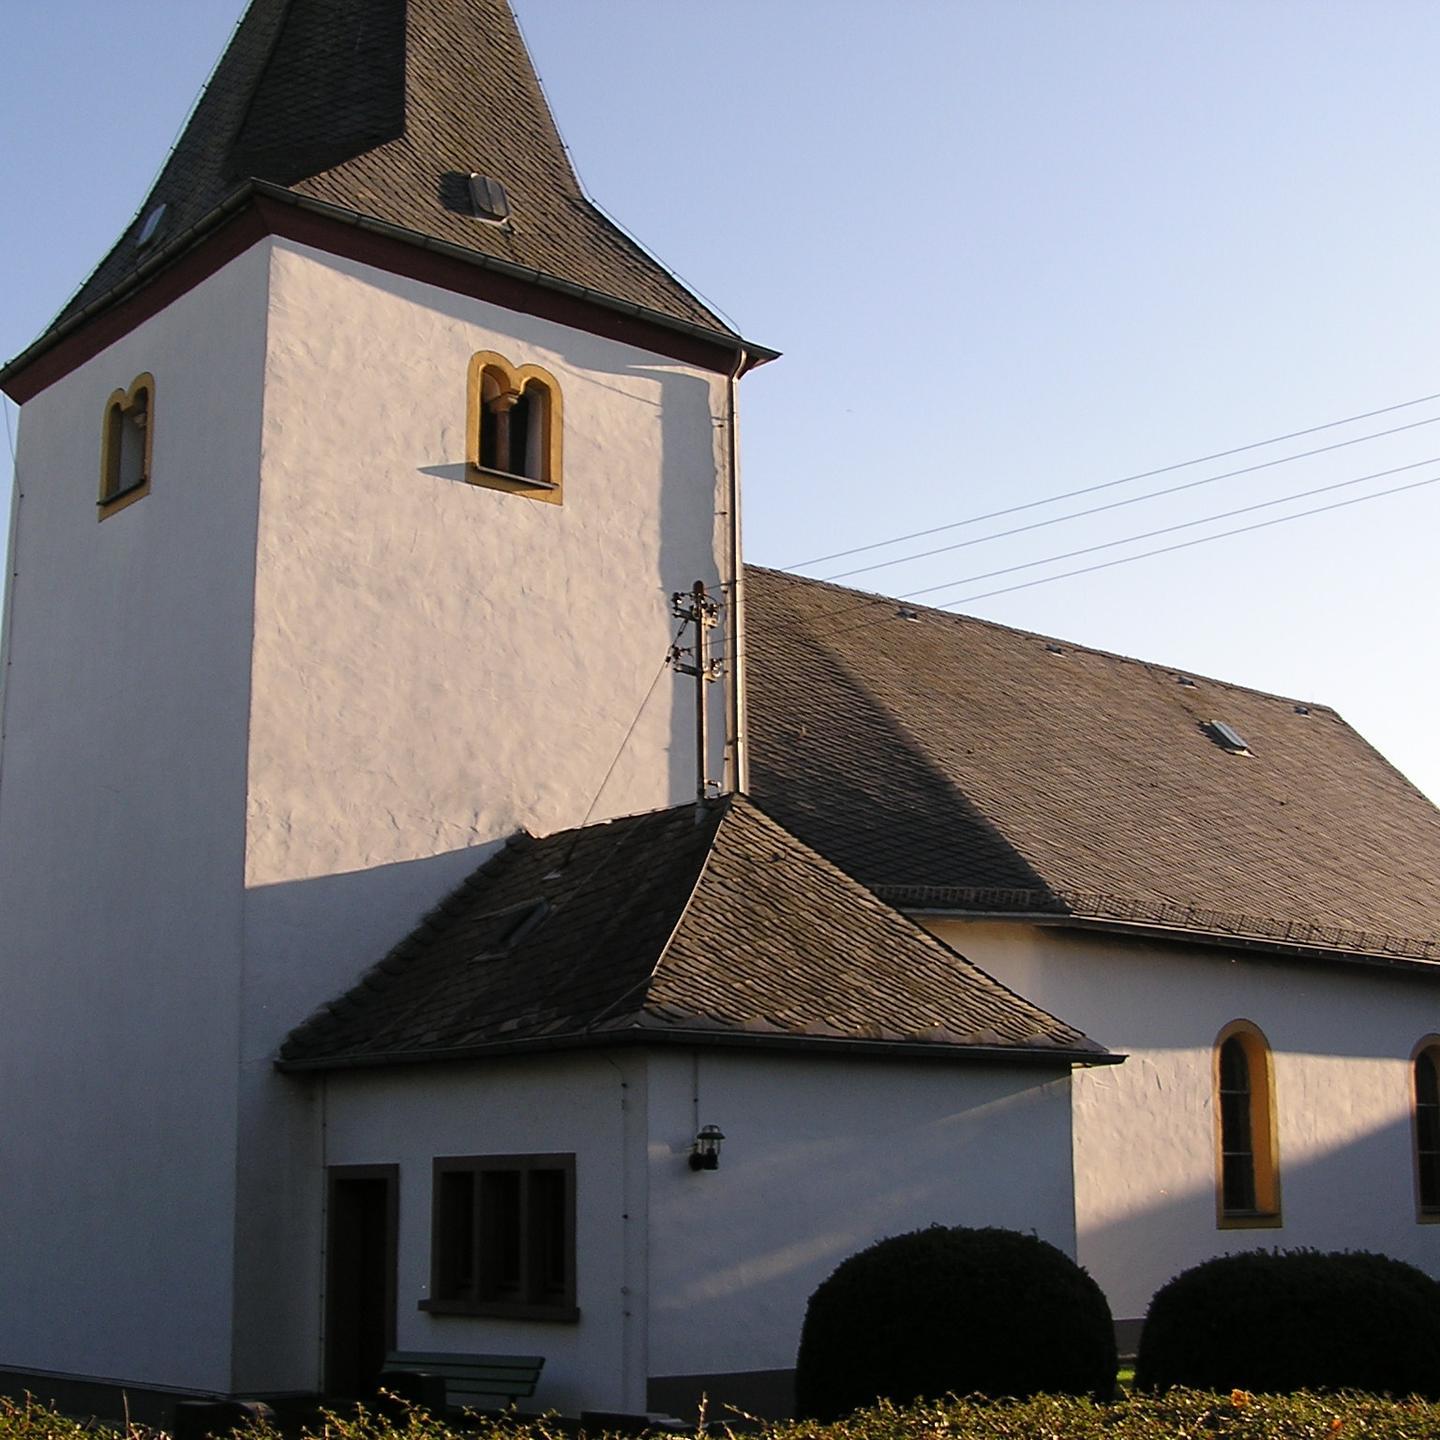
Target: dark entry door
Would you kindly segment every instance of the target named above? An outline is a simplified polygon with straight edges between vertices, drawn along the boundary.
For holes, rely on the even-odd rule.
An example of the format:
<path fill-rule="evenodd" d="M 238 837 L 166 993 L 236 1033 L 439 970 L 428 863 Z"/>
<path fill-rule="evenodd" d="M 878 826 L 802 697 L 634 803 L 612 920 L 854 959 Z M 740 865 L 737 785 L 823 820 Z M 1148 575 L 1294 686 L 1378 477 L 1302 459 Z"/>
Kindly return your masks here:
<path fill-rule="evenodd" d="M 328 1170 L 325 1385 L 328 1396 L 361 1397 L 373 1394 L 386 1353 L 394 1348 L 398 1203 L 398 1166 L 335 1166 Z"/>

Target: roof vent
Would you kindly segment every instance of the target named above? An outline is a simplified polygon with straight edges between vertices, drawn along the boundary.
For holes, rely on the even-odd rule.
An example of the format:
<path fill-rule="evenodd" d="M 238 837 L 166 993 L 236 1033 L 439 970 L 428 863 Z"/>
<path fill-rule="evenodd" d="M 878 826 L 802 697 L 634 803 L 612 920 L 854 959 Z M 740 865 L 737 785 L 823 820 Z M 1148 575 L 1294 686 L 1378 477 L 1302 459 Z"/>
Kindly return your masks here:
<path fill-rule="evenodd" d="M 918 612 L 913 609 L 903 606 L 897 608 L 895 617 L 906 621 L 918 623 L 919 619 Z"/>
<path fill-rule="evenodd" d="M 499 181 L 471 172 L 468 177 L 469 189 L 475 216 L 490 223 L 501 223 L 510 216 L 510 206 L 505 188 Z"/>
<path fill-rule="evenodd" d="M 1311 712 L 1310 707 L 1306 705 L 1298 703 L 1294 705 L 1294 713 L 1303 716 L 1308 716 Z"/>
<path fill-rule="evenodd" d="M 155 238 L 166 212 L 167 207 L 166 203 L 159 203 L 146 216 L 136 240 L 136 248 L 143 248 L 150 244 Z"/>
<path fill-rule="evenodd" d="M 1064 654 L 1065 652 L 1062 646 L 1053 642 L 1047 642 L 1045 648 L 1048 653 L 1057 654 Z"/>
<path fill-rule="evenodd" d="M 1196 688 L 1196 682 L 1190 677 L 1183 675 L 1178 675 L 1176 678 L 1179 685 L 1183 687 L 1192 688 Z"/>
<path fill-rule="evenodd" d="M 475 924 L 485 929 L 475 954 L 475 959 L 491 959 L 500 957 L 515 946 L 549 914 L 550 906 L 546 900 L 524 902 L 478 918 Z"/>
<path fill-rule="evenodd" d="M 1249 748 L 1243 737 L 1232 727 L 1224 722 L 1211 720 L 1204 727 L 1212 740 L 1222 748 L 1232 753 L 1241 754 L 1250 754 Z"/>

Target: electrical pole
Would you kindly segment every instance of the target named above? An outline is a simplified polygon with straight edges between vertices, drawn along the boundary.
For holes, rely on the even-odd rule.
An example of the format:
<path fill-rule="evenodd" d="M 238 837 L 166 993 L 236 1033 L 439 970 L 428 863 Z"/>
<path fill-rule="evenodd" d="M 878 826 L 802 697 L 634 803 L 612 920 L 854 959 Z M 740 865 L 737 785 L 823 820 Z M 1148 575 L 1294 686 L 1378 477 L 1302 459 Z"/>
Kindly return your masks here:
<path fill-rule="evenodd" d="M 696 732 L 696 789 L 697 799 L 696 824 L 702 821 L 710 783 L 707 778 L 708 740 L 706 686 L 720 678 L 723 671 L 723 661 L 709 659 L 709 631 L 718 624 L 719 604 L 708 596 L 704 582 L 696 579 L 691 591 L 672 593 L 672 613 L 693 628 L 693 643 L 689 646 L 673 645 L 670 654 L 670 663 L 677 672 L 692 676 L 695 682 Z M 689 664 L 681 657 L 691 656 Z"/>

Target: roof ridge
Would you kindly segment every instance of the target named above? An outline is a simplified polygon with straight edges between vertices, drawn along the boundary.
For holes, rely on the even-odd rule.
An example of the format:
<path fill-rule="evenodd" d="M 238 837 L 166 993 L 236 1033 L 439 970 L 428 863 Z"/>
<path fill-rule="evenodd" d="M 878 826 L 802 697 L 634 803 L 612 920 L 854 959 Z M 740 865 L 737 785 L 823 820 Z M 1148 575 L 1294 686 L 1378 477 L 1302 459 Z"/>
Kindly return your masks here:
<path fill-rule="evenodd" d="M 704 881 L 721 834 L 734 811 L 734 795 L 727 794 L 716 798 L 716 814 L 709 840 L 704 849 L 701 859 L 684 900 L 677 909 L 675 919 L 664 942 L 658 949 L 655 961 L 643 984 L 647 993 L 665 962 Z"/>
<path fill-rule="evenodd" d="M 1035 1015 L 1075 1033 L 1099 1055 L 1105 1049 L 1067 1021 L 1019 993 L 879 895 L 871 888 L 829 859 L 772 816 L 750 796 L 737 792 L 717 831 L 709 853 L 718 850 L 726 824 L 756 823 L 763 829 L 777 834 L 833 885 L 863 896 L 887 924 L 944 961 L 951 968 L 969 972 L 1010 999 L 1022 1012 Z"/>
<path fill-rule="evenodd" d="M 583 893 L 601 872 L 611 866 L 622 853 L 625 847 L 644 831 L 644 820 L 654 817 L 670 817 L 694 807 L 687 805 L 662 808 L 622 819 L 630 822 L 622 833 L 618 834 L 614 844 L 606 848 L 597 862 L 575 888 Z M 616 1010 L 638 985 L 614 998 L 609 1006 L 590 1019 L 585 1029 L 593 1029 L 607 1014 Z M 670 937 L 674 934 L 694 893 L 695 884 L 693 882 L 684 902 L 678 907 L 675 920 L 670 927 Z M 584 827 L 575 834 L 580 835 L 617 822 L 607 821 L 596 827 Z M 658 961 L 643 984 L 648 985 L 658 967 Z M 556 912 L 563 912 L 566 903 L 562 900 L 555 905 Z M 557 836 L 547 837 L 548 840 L 563 840 L 565 832 L 560 832 Z M 707 857 L 710 847 L 708 843 L 705 851 Z M 704 867 L 703 857 L 700 872 Z"/>
<path fill-rule="evenodd" d="M 943 609 L 905 598 L 864 590 L 790 572 L 746 562 L 745 569 L 801 585 L 881 603 L 899 606 L 949 622 L 972 625 L 1041 642 L 1061 645 L 1070 650 L 1125 664 L 1138 665 L 1149 671 L 1194 679 L 1219 688 L 1251 695 L 1289 705 L 1303 704 L 1313 712 L 1323 712 L 1348 725 L 1334 708 L 1324 702 L 1286 695 L 1226 680 L 1185 667 L 1163 663 L 976 616 Z M 821 634 L 814 637 L 823 641 L 828 637 Z M 811 620 L 823 617 L 809 616 Z"/>

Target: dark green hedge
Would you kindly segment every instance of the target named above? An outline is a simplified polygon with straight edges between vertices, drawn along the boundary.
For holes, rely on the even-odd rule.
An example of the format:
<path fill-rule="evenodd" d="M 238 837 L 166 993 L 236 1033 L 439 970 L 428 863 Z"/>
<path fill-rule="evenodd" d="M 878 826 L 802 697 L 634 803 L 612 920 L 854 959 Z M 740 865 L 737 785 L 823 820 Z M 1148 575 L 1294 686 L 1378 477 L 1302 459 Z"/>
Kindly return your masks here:
<path fill-rule="evenodd" d="M 1213 1395 L 1174 1389 L 1163 1396 L 1138 1396 L 1114 1405 L 1097 1405 L 1083 1399 L 1042 1396 L 1027 1401 L 998 1403 L 952 1402 L 903 1410 L 880 1406 L 833 1425 L 803 1422 L 764 1426 L 750 1440 L 1198 1440 L 1393 1440 L 1431 1440 L 1440 1435 L 1440 1405 L 1385 1400 L 1367 1396 L 1289 1396 Z M 306 1431 L 304 1436 L 338 1440 L 504 1440 L 574 1440 L 572 1429 L 542 1421 L 458 1429 L 420 1416 L 397 1423 L 339 1417 Z M 0 1440 L 118 1440 L 122 1427 L 104 1431 L 83 1427 L 39 1407 L 13 1409 L 0 1400 Z M 719 1416 L 712 1415 L 711 1437 L 726 1440 Z M 128 1440 L 152 1440 L 136 1427 Z"/>
<path fill-rule="evenodd" d="M 811 1297 L 802 1331 L 796 1370 L 797 1409 L 803 1415 L 832 1420 L 883 1398 L 899 1403 L 951 1394 L 1025 1397 L 1042 1392 L 1111 1398 L 1117 1362 L 1112 1321 L 1104 1295 L 1087 1273 L 1056 1248 L 1032 1236 L 1001 1229 L 932 1228 L 884 1240 L 843 1262 Z"/>
<path fill-rule="evenodd" d="M 1159 1391 L 1177 1385 L 1203 1389 L 1240 1388 L 1268 1393 L 1339 1389 L 1440 1398 L 1440 1285 L 1414 1267 L 1386 1256 L 1360 1252 L 1256 1251 L 1214 1259 L 1178 1275 L 1154 1296 L 1147 1316 L 1136 1362 L 1136 1388 Z"/>

